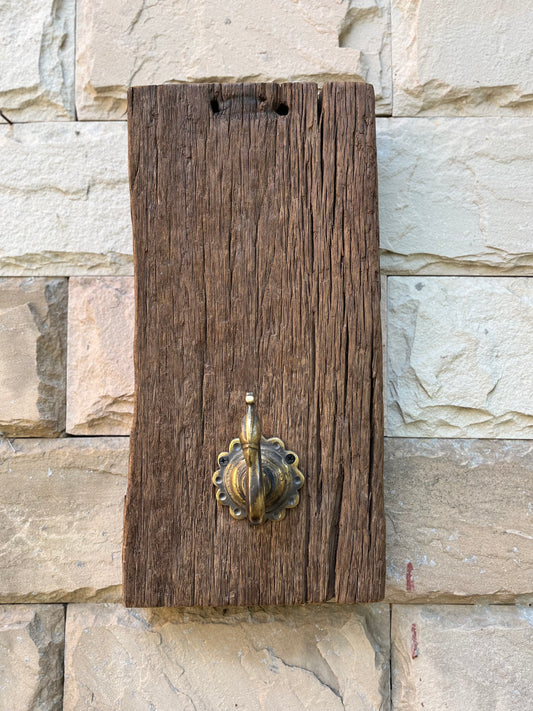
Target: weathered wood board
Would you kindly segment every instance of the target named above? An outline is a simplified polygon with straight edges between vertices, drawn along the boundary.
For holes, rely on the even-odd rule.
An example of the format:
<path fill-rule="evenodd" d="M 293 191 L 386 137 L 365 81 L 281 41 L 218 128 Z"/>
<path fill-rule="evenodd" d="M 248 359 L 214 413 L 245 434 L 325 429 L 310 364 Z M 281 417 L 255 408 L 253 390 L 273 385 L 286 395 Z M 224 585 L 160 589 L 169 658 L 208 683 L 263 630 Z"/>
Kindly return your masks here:
<path fill-rule="evenodd" d="M 127 606 L 290 604 L 330 600 L 368 602 L 383 598 L 385 539 L 382 476 L 383 442 L 377 191 L 373 87 L 362 83 L 328 83 L 320 94 L 315 84 L 170 85 L 134 88 L 129 91 L 129 161 L 136 286 L 135 388 L 136 398 L 124 532 L 124 601 Z M 246 391 L 254 391 L 265 436 L 279 436 L 298 456 L 306 479 L 299 506 L 282 521 L 256 526 L 230 518 L 228 509 L 217 504 L 211 479 L 219 455 L 239 433 Z"/>

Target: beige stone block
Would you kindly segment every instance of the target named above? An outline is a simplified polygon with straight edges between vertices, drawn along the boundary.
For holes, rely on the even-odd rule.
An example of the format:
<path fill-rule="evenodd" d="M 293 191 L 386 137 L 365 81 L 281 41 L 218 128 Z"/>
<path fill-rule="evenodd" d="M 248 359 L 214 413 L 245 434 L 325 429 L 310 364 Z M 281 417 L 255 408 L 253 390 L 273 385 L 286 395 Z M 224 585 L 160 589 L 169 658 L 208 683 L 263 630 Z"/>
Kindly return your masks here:
<path fill-rule="evenodd" d="M 387 380 L 388 376 L 387 371 L 387 303 L 388 299 L 387 280 L 387 275 L 381 275 L 380 279 L 381 285 L 381 303 L 380 314 L 381 320 L 382 342 L 383 372 L 383 396 L 384 414 L 386 418 L 387 396 Z"/>
<path fill-rule="evenodd" d="M 58 122 L 0 126 L 0 213 L 2 217 L 2 229 L 0 237 L 0 275 L 38 274 L 53 275 L 121 273 L 132 274 L 132 247 L 127 166 L 127 126 L 117 122 L 93 123 Z"/>
<path fill-rule="evenodd" d="M 382 269 L 388 273 L 479 274 L 533 274 L 528 187 L 533 181 L 533 127 L 525 119 L 377 119 Z M 133 275 L 132 246 L 127 169 L 127 128 L 122 122 L 47 123 L 0 126 L 0 209 L 4 218 L 0 242 L 0 275 Z"/>
<path fill-rule="evenodd" d="M 526 439 L 533 437 L 533 370 L 531 366 L 533 347 L 533 279 L 505 277 L 388 277 L 388 414 L 387 433 L 391 436 L 441 437 L 468 437 Z"/>
<path fill-rule="evenodd" d="M 64 711 L 75 711 L 91 707 L 99 710 L 194 709 L 201 711 L 238 708 L 244 711 L 267 709 L 334 711 L 344 709 L 355 711 L 384 711 L 389 708 L 389 609 L 387 605 L 349 606 L 328 605 L 278 608 L 206 610 L 196 609 L 126 609 L 120 605 L 69 605 L 67 614 Z"/>
<path fill-rule="evenodd" d="M 531 607 L 454 605 L 448 606 L 435 606 L 395 605 L 392 612 L 392 679 L 393 707 L 395 711 L 443 710 L 458 711 L 506 711 L 525 710 L 533 707 L 533 613 Z"/>
<path fill-rule="evenodd" d="M 394 115 L 403 116 L 426 115 L 458 115 L 462 116 L 485 115 L 531 115 L 533 111 L 533 37 L 531 31 L 533 20 L 533 6 L 520 0 L 476 0 L 469 2 L 450 2 L 423 0 L 392 0 Z"/>
<path fill-rule="evenodd" d="M 67 281 L 63 279 L 29 278 L 0 278 L 0 436 L 56 436 L 65 428 L 66 333 L 67 329 Z"/>
<path fill-rule="evenodd" d="M 441 275 L 465 273 L 490 274 L 500 273 L 533 274 L 532 231 L 530 216 L 530 195 L 533 182 L 533 123 L 526 118 L 497 118 L 377 119 L 380 226 L 383 270 L 396 274 L 421 273 Z"/>
<path fill-rule="evenodd" d="M 126 88 L 132 85 L 160 84 L 178 81 L 235 81 L 239 82 L 288 81 L 367 80 L 375 86 L 378 112 L 391 114 L 391 88 L 390 9 L 388 0 L 350 0 L 346 3 L 327 0 L 307 0 L 303 2 L 288 2 L 284 0 L 228 0 L 224 3 L 170 0 L 149 4 L 141 0 L 82 0 L 78 2 L 77 33 L 76 106 L 81 119 L 124 119 L 126 109 Z"/>
<path fill-rule="evenodd" d="M 25 0 L 21 2 L 3 1 L 0 5 L 0 68 L 0 109 L 7 119 L 17 122 L 23 121 L 66 120 L 75 118 L 74 97 L 74 46 L 75 0 Z"/>
<path fill-rule="evenodd" d="M 65 619 L 64 607 L 60 605 L 0 605 L 0 711 L 62 711 L 64 633 Z"/>
<path fill-rule="evenodd" d="M 126 488 L 128 440 L 124 438 L 26 439 L 0 442 L 0 472 L 2 491 L 0 507 L 0 602 L 34 602 L 76 600 L 116 600 L 120 598 L 123 499 Z"/>
<path fill-rule="evenodd" d="M 533 598 L 533 442 L 512 440 L 466 440 L 408 439 L 391 438 L 385 440 L 385 502 L 387 521 L 387 577 L 386 600 L 397 602 L 429 601 L 442 602 L 474 601 L 482 599 L 504 602 Z"/>
<path fill-rule="evenodd" d="M 67 433 L 79 435 L 129 435 L 132 423 L 134 378 L 133 367 L 134 298 L 132 277 L 90 277 L 86 278 L 70 278 L 69 285 L 67 412 Z"/>

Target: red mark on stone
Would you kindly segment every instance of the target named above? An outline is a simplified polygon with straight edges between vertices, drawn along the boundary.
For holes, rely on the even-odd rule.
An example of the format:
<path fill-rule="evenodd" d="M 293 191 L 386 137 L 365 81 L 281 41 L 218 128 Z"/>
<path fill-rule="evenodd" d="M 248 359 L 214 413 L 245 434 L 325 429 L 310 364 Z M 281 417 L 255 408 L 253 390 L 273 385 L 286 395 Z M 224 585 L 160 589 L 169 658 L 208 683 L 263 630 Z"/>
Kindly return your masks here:
<path fill-rule="evenodd" d="M 413 566 L 411 562 L 408 562 L 406 572 L 406 590 L 409 592 L 413 592 L 415 588 L 413 576 Z"/>
<path fill-rule="evenodd" d="M 417 634 L 417 628 L 416 623 L 413 623 L 411 627 L 411 655 L 412 659 L 418 658 L 419 652 Z"/>

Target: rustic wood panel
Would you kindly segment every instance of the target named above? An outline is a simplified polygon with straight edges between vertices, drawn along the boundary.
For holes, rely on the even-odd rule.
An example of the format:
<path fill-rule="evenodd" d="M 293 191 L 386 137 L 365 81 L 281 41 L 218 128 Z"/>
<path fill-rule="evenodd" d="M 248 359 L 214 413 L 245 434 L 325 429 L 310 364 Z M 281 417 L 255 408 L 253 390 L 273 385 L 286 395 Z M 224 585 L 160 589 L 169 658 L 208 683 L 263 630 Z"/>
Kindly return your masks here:
<path fill-rule="evenodd" d="M 326 83 L 320 96 L 315 84 L 234 84 L 173 85 L 135 88 L 129 92 L 129 158 L 136 283 L 136 405 L 125 512 L 124 563 L 124 602 L 130 606 L 290 604 L 312 601 L 366 602 L 382 599 L 384 588 L 384 559 L 382 383 L 374 101 L 372 86 L 359 83 Z M 280 436 L 298 455 L 306 480 L 299 505 L 281 521 L 254 527 L 231 519 L 228 509 L 217 506 L 211 479 L 219 454 L 239 432 L 246 390 L 255 393 L 266 436 Z"/>

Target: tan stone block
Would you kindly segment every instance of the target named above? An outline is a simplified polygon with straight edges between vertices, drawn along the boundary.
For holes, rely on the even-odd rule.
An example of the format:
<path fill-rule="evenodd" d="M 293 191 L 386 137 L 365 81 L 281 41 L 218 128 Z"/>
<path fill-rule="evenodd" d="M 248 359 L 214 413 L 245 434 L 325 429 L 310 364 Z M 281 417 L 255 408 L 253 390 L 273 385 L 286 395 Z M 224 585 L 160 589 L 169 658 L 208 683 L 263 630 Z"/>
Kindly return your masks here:
<path fill-rule="evenodd" d="M 502 273 L 533 274 L 532 230 L 530 226 L 530 195 L 533 182 L 533 122 L 522 117 L 497 119 L 485 118 L 394 119 L 378 118 L 377 123 L 381 259 L 382 269 L 393 274 L 423 273 L 440 275 L 465 273 L 488 274 Z"/>
<path fill-rule="evenodd" d="M 0 108 L 5 117 L 14 122 L 26 121 L 63 120 L 74 119 L 74 46 L 75 0 L 25 0 L 21 2 L 1 2 L 0 7 L 0 68 Z"/>
<path fill-rule="evenodd" d="M 533 91 L 533 44 L 531 30 L 533 19 L 533 6 L 520 0 L 475 0 L 468 2 L 430 2 L 426 0 L 392 0 L 394 115 L 404 116 L 423 115 L 531 115 L 533 107 L 531 99 Z"/>
<path fill-rule="evenodd" d="M 0 711 L 62 711 L 64 633 L 65 617 L 63 605 L 0 605 Z"/>
<path fill-rule="evenodd" d="M 421 601 L 452 602 L 484 599 L 505 602 L 533 596 L 533 442 L 512 440 L 466 440 L 406 439 L 391 438 L 385 441 L 385 501 L 387 520 L 387 601 Z"/>
<path fill-rule="evenodd" d="M 57 436 L 65 427 L 66 334 L 67 326 L 67 281 L 63 279 L 29 278 L 2 278 L 0 282 L 0 433 L 4 436 Z"/>
<path fill-rule="evenodd" d="M 307 0 L 303 3 L 283 0 L 231 0 L 221 3 L 194 0 L 165 0 L 152 4 L 139 0 L 82 0 L 78 2 L 77 31 L 76 105 L 80 119 L 120 119 L 126 116 L 126 88 L 132 85 L 159 84 L 177 81 L 235 81 L 239 82 L 286 81 L 367 80 L 375 86 L 378 112 L 391 114 L 391 89 L 390 8 L 388 0 L 352 0 L 348 2 L 333 2 L 329 0 Z"/>
<path fill-rule="evenodd" d="M 128 440 L 124 438 L 67 438 L 63 439 L 26 439 L 0 442 L 0 473 L 2 489 L 0 508 L 0 602 L 31 602 L 105 599 L 114 601 L 120 598 L 123 499 L 126 488 Z"/>
<path fill-rule="evenodd" d="M 95 278 L 70 278 L 69 284 L 67 411 L 67 432 L 79 435 L 129 435 L 132 422 L 134 395 L 133 351 L 134 307 L 133 277 L 99 277 Z"/>
<path fill-rule="evenodd" d="M 439 606 L 394 605 L 392 612 L 392 670 L 393 708 L 397 711 L 443 710 L 470 711 L 506 711 L 525 710 L 533 707 L 533 612 L 530 607 L 453 605 Z"/>
<path fill-rule="evenodd" d="M 132 274 L 132 246 L 127 167 L 127 126 L 119 122 L 91 123 L 72 122 L 18 124 L 0 127 L 0 213 L 3 217 L 0 238 L 0 274 L 5 275 L 50 275 L 55 276 L 75 274 Z"/>
<path fill-rule="evenodd" d="M 389 273 L 457 274 L 464 273 L 493 274 L 497 273 L 532 274 L 531 230 L 527 228 L 529 217 L 529 186 L 533 180 L 533 126 L 527 119 L 377 119 L 382 268 Z M 133 275 L 132 247 L 127 170 L 127 137 L 123 122 L 47 123 L 0 126 L 0 210 L 4 219 L 0 240 L 0 273 L 4 275 Z"/>
<path fill-rule="evenodd" d="M 69 605 L 67 614 L 64 711 L 77 711 L 91 706 L 100 710 L 144 711 L 149 708 L 207 711 L 214 709 L 268 709 L 333 711 L 343 709 L 358 711 L 375 711 L 389 709 L 389 609 L 387 605 L 349 606 L 327 605 L 283 608 L 206 610 L 198 609 L 126 609 L 120 605 Z"/>
<path fill-rule="evenodd" d="M 380 313 L 381 319 L 382 341 L 383 373 L 383 390 L 384 410 L 384 414 L 386 418 L 387 396 L 387 314 L 387 303 L 388 299 L 387 276 L 382 275 L 380 279 L 381 285 L 381 306 Z"/>
<path fill-rule="evenodd" d="M 533 369 L 530 362 L 533 349 L 533 279 L 504 277 L 388 277 L 388 384 L 387 433 L 391 436 L 509 438 L 526 439 L 533 437 Z"/>

